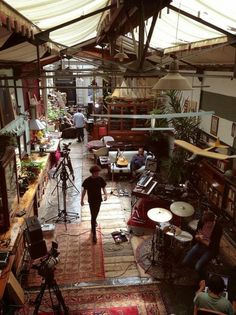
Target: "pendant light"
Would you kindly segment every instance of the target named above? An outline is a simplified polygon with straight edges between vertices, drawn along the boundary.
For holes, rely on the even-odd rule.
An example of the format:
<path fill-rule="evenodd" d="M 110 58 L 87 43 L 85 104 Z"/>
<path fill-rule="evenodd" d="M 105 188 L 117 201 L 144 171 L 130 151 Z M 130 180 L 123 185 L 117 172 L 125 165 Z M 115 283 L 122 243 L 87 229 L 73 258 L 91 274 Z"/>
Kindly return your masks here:
<path fill-rule="evenodd" d="M 177 60 L 175 60 L 171 62 L 170 66 L 169 73 L 162 78 L 158 80 L 158 82 L 154 85 L 152 89 L 159 90 L 191 90 L 192 88 L 187 79 L 182 76 L 179 72 L 179 68 Z"/>
<path fill-rule="evenodd" d="M 114 55 L 115 60 L 116 59 L 119 59 L 120 62 L 123 62 L 125 58 L 126 59 L 129 59 L 128 55 L 123 51 L 123 43 L 121 40 L 121 44 L 120 47 L 119 52 Z"/>

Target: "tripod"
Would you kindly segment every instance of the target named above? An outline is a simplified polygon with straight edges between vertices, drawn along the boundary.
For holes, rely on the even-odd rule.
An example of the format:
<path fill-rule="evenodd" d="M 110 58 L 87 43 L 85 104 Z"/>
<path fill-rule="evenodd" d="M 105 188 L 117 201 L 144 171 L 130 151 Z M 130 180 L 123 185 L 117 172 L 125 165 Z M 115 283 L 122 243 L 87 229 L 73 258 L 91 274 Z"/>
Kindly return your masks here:
<path fill-rule="evenodd" d="M 56 188 L 57 193 L 58 211 L 58 215 L 51 217 L 44 222 L 47 222 L 52 220 L 57 223 L 59 222 L 70 223 L 71 221 L 68 217 L 72 219 L 77 219 L 79 216 L 79 214 L 75 212 L 68 212 L 67 209 L 66 201 L 67 193 L 68 188 L 73 187 L 79 194 L 79 191 L 74 184 L 71 179 L 70 176 L 71 175 L 74 181 L 74 173 L 69 154 L 68 144 L 66 148 L 64 144 L 63 154 L 63 158 L 62 160 L 56 169 L 54 175 L 52 176 L 57 178 L 57 183 L 55 187 L 52 192 L 52 195 L 54 192 Z M 62 209 L 60 209 L 60 197 L 61 195 L 62 203 Z M 61 188 L 62 194 L 60 194 L 60 189 L 58 188 Z M 68 182 L 70 182 L 70 186 L 69 187 Z"/>
<path fill-rule="evenodd" d="M 69 310 L 66 306 L 62 295 L 58 285 L 54 277 L 54 270 L 49 270 L 44 278 L 44 282 L 41 284 L 41 288 L 39 293 L 34 301 L 35 307 L 33 314 L 33 315 L 37 315 L 41 304 L 44 293 L 46 288 L 48 288 L 51 303 L 53 311 L 55 311 L 55 314 L 61 315 L 63 314 L 67 315 L 69 314 Z M 57 299 L 58 303 L 56 306 L 53 302 L 52 296 L 52 292 L 54 293 Z M 63 308 L 64 313 L 63 313 L 61 308 Z"/>

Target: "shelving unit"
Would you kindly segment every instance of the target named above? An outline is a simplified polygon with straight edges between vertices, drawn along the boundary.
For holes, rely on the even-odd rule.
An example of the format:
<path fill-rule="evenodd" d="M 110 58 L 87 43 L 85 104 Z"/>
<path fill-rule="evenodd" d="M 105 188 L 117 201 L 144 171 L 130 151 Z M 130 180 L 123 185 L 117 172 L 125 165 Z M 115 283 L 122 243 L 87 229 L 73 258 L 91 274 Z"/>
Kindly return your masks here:
<path fill-rule="evenodd" d="M 194 175 L 196 180 L 197 187 L 200 192 L 206 196 L 209 202 L 215 209 L 218 215 L 222 215 L 228 217 L 232 222 L 236 227 L 236 182 L 231 179 L 227 178 L 222 172 L 221 168 L 218 168 L 218 163 L 211 164 L 207 161 L 203 160 L 197 165 Z"/>
<path fill-rule="evenodd" d="M 108 134 L 116 140 L 123 141 L 141 141 L 145 140 L 148 135 L 149 134 L 142 131 L 133 131 L 130 129 L 134 128 L 145 127 L 147 120 L 145 119 L 110 118 L 108 119 Z M 136 100 L 128 101 L 123 101 L 112 103 L 107 104 L 108 106 L 108 114 L 129 115 L 136 115 L 149 114 L 151 110 L 155 107 L 155 102 L 151 100 L 140 100 Z"/>

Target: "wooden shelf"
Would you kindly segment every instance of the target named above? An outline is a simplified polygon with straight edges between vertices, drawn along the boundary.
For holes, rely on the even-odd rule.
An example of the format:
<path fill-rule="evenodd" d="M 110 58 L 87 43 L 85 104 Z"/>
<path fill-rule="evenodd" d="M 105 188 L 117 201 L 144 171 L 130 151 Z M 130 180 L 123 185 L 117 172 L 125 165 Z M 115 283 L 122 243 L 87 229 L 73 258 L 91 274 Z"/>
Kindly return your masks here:
<path fill-rule="evenodd" d="M 148 134 L 143 132 L 133 131 L 131 129 L 136 127 L 145 127 L 146 119 L 141 120 L 141 119 L 114 118 L 108 118 L 108 134 L 116 140 L 121 141 L 127 141 L 130 136 L 132 137 L 132 141 L 143 141 L 147 138 Z M 144 114 L 149 114 L 154 107 L 154 103 L 150 101 L 140 101 L 134 101 L 126 102 L 122 103 L 122 102 L 114 104 L 108 104 L 108 114 L 132 115 L 139 114 L 139 115 Z"/>

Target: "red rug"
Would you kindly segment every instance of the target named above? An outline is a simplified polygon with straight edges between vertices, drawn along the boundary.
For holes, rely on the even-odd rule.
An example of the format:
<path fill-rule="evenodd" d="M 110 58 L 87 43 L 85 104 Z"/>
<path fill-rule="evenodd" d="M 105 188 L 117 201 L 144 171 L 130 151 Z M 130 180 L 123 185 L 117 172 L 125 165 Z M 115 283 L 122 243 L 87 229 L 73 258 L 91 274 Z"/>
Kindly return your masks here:
<path fill-rule="evenodd" d="M 91 235 L 90 228 L 85 229 L 83 223 L 78 224 L 68 224 L 66 232 L 64 224 L 57 224 L 54 235 L 54 239 L 58 242 L 59 260 L 58 264 L 55 265 L 55 270 L 54 275 L 58 285 L 70 285 L 82 282 L 90 282 L 105 279 L 103 249 L 101 231 L 100 227 L 97 228 L 97 237 L 98 239 L 97 244 L 93 244 Z M 28 277 L 23 281 L 23 287 L 37 287 L 41 285 L 42 277 L 38 275 L 38 271 L 34 269 L 30 268 Z M 52 238 L 48 238 L 47 241 L 48 249 L 50 249 Z"/>
<path fill-rule="evenodd" d="M 119 314 L 132 315 L 136 315 L 140 314 L 145 315 L 167 315 L 167 313 L 158 284 L 144 284 L 142 285 L 138 285 L 103 287 L 82 287 L 75 289 L 65 289 L 61 290 L 65 303 L 69 308 L 69 314 L 75 315 L 106 315 L 104 314 L 113 315 Z M 53 314 L 51 306 L 50 295 L 45 291 L 40 308 L 41 314 Z M 26 314 L 32 314 L 33 309 L 32 305 L 29 304 L 17 313 L 21 315 Z M 29 300 L 34 301 L 37 293 L 29 292 Z M 54 294 L 52 294 L 54 301 L 55 299 Z"/>
<path fill-rule="evenodd" d="M 137 306 L 132 306 L 134 307 L 119 307 L 105 308 L 93 310 L 79 311 L 74 311 L 68 313 L 71 315 L 122 315 L 139 315 L 138 309 Z M 39 315 L 55 315 L 55 313 L 51 312 L 40 312 Z"/>

